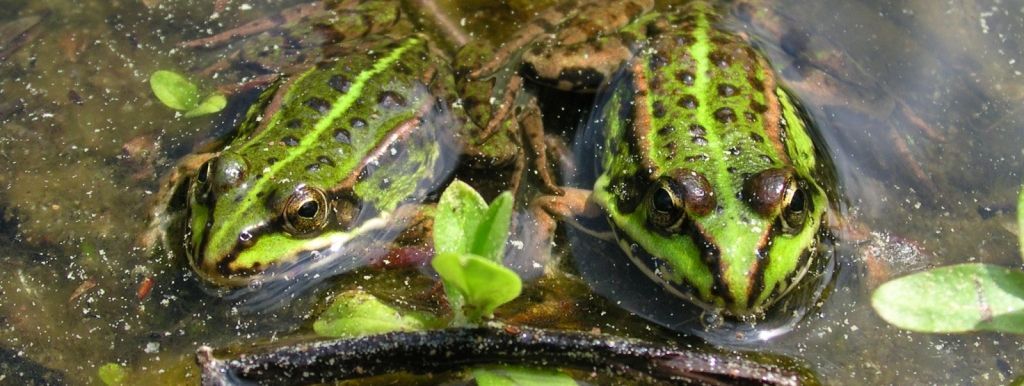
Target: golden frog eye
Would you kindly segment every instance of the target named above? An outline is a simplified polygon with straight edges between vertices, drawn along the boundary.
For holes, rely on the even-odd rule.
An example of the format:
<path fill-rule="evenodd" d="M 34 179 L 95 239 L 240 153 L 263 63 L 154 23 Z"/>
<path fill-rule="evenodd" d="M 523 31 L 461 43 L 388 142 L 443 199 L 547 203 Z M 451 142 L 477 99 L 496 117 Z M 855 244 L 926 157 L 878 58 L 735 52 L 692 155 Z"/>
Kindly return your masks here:
<path fill-rule="evenodd" d="M 810 202 L 806 196 L 805 187 L 798 183 L 794 183 L 788 195 L 786 205 L 783 209 L 779 219 L 782 231 L 788 234 L 794 234 L 799 233 L 807 219 Z"/>
<path fill-rule="evenodd" d="M 678 228 L 686 214 L 683 200 L 673 187 L 670 179 L 663 178 L 658 180 L 649 192 L 648 197 L 648 219 L 649 223 L 658 229 L 667 233 L 672 232 Z"/>
<path fill-rule="evenodd" d="M 284 230 L 293 236 L 300 237 L 307 237 L 313 235 L 327 226 L 330 210 L 326 195 L 321 189 L 303 186 L 297 189 L 288 199 L 284 207 Z"/>
<path fill-rule="evenodd" d="M 681 169 L 669 175 L 660 177 L 648 192 L 648 222 L 661 232 L 668 233 L 679 233 L 683 231 L 688 216 L 704 216 L 711 212 L 717 205 L 710 185 L 703 175 L 694 171 L 686 169 Z"/>

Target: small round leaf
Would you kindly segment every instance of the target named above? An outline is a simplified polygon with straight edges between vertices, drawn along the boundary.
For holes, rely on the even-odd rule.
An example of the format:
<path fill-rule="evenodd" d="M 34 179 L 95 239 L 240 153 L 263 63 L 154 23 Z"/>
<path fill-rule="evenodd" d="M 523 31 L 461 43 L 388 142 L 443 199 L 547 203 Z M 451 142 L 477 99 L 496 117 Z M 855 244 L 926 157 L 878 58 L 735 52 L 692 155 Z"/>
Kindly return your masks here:
<path fill-rule="evenodd" d="M 158 70 L 151 75 L 150 80 L 150 84 L 153 91 L 157 98 L 165 105 L 176 110 L 187 111 L 197 108 L 199 99 L 198 87 L 182 75 L 172 71 L 162 70 Z"/>

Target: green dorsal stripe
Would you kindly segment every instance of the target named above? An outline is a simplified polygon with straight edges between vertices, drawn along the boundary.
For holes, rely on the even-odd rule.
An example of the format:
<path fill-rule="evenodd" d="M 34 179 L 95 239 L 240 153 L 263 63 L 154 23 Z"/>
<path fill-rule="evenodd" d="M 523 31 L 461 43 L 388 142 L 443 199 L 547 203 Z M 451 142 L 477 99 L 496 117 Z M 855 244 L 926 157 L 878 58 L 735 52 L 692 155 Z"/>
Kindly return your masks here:
<path fill-rule="evenodd" d="M 273 164 L 263 176 L 248 193 L 239 208 L 230 214 L 230 218 L 223 224 L 233 224 L 257 202 L 257 198 L 264 189 L 267 183 L 274 180 L 278 172 L 288 167 L 290 163 L 315 146 L 323 133 L 333 126 L 333 122 L 349 109 L 362 94 L 362 90 L 371 78 L 385 71 L 392 65 L 397 62 L 404 53 L 421 42 L 419 38 L 410 38 L 393 51 L 379 60 L 370 68 L 361 72 L 355 79 L 347 92 L 336 98 L 329 112 L 322 117 L 307 134 L 303 136 L 299 144 L 290 150 L 287 157 Z M 227 236 L 225 232 L 234 227 L 222 226 L 211 237 L 211 245 L 223 245 L 219 242 L 213 242 Z"/>
<path fill-rule="evenodd" d="M 710 26 L 705 12 L 697 12 L 697 26 L 694 31 L 694 42 L 691 53 L 696 65 L 696 74 L 694 88 L 700 99 L 698 104 L 696 113 L 698 121 L 707 127 L 705 135 L 707 142 L 707 152 L 710 156 L 707 163 L 713 163 L 714 169 L 718 172 L 711 179 L 712 185 L 719 181 L 729 181 L 730 177 L 728 172 L 726 163 L 721 161 L 724 151 L 722 147 L 722 139 L 718 136 L 720 130 L 713 129 L 715 125 L 719 125 L 711 110 L 714 104 L 706 97 L 717 91 L 711 89 L 711 81 L 710 76 L 712 63 L 709 58 L 712 44 L 708 35 Z M 734 196 L 730 184 L 726 183 L 719 186 L 714 186 L 718 200 L 727 200 Z"/>
<path fill-rule="evenodd" d="M 713 116 L 713 111 L 717 106 L 712 100 L 717 91 L 713 89 L 711 77 L 713 64 L 710 58 L 713 46 L 709 32 L 712 28 L 708 19 L 707 9 L 696 13 L 697 23 L 693 36 L 695 41 L 692 47 L 691 52 L 696 68 L 694 90 L 699 99 L 696 115 L 699 122 L 707 127 L 705 137 L 707 141 L 706 151 L 710 156 L 707 162 L 712 174 L 707 176 L 712 184 L 715 196 L 719 206 L 726 208 L 727 213 L 723 213 L 723 216 L 739 218 L 735 213 L 740 203 L 728 203 L 735 197 L 728 170 L 729 163 L 723 161 L 724 154 L 723 141 L 720 135 L 722 131 L 713 127 L 720 125 L 724 125 Z M 709 270 L 716 275 L 720 275 L 722 279 L 715 281 L 723 284 L 735 282 L 727 268 L 720 265 L 718 267 L 708 266 Z M 719 291 L 725 291 L 731 294 L 736 302 L 746 304 L 746 297 L 742 288 L 737 289 L 727 285 Z"/>

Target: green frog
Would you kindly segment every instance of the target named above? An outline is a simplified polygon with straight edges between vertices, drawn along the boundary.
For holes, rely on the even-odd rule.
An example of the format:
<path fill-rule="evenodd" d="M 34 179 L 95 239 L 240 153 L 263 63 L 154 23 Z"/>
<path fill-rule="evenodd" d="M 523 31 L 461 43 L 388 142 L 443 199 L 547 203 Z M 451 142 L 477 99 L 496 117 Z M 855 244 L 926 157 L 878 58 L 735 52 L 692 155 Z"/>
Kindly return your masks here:
<path fill-rule="evenodd" d="M 502 118 L 486 136 L 478 134 L 484 129 L 468 116 L 456 92 L 449 51 L 405 16 L 398 1 L 372 0 L 307 4 L 283 11 L 280 21 L 299 16 L 330 23 L 321 26 L 335 32 L 312 63 L 302 60 L 278 67 L 282 74 L 275 74 L 232 137 L 214 152 L 188 158 L 166 185 L 167 196 L 179 199 L 156 217 L 167 226 L 179 226 L 180 235 L 166 234 L 170 249 L 182 252 L 200 277 L 213 284 L 234 287 L 301 276 L 311 282 L 383 259 L 392 243 L 415 244 L 428 237 L 430 207 L 418 204 L 430 201 L 452 176 L 458 159 L 472 159 L 478 167 L 514 165 L 513 179 L 524 166 L 520 130 L 540 129 L 537 107 L 527 104 Z M 206 38 L 199 45 L 221 44 Z M 238 36 L 235 31 L 217 36 Z M 519 181 L 507 183 L 515 190 Z M 172 213 L 180 218 L 166 221 Z"/>
<path fill-rule="evenodd" d="M 602 90 L 582 132 L 581 153 L 594 154 L 597 170 L 591 186 L 564 188 L 563 194 L 538 197 L 531 206 L 541 240 L 531 244 L 546 249 L 559 219 L 606 218 L 616 243 L 645 278 L 673 297 L 726 317 L 754 323 L 809 277 L 824 277 L 818 271 L 829 269 L 827 218 L 831 203 L 827 190 L 829 163 L 821 159 L 808 123 L 795 99 L 785 90 L 763 56 L 740 35 L 719 29 L 719 18 L 713 6 L 702 2 L 686 2 L 655 11 L 653 1 L 637 0 L 612 3 L 585 1 L 559 6 L 543 13 L 468 77 L 474 79 L 523 76 L 549 86 L 572 91 Z"/>

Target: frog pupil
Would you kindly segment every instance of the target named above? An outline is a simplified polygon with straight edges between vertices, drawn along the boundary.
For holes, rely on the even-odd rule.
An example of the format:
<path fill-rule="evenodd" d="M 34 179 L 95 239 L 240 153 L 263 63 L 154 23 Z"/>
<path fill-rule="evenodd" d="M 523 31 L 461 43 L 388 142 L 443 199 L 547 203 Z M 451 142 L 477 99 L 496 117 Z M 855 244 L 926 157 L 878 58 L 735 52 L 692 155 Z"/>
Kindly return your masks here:
<path fill-rule="evenodd" d="M 318 203 L 315 201 L 308 201 L 301 205 L 296 213 L 301 217 L 308 218 L 313 218 L 317 214 L 319 207 Z"/>
<path fill-rule="evenodd" d="M 207 161 L 207 162 L 203 164 L 200 168 L 196 178 L 199 183 L 205 183 L 208 179 L 209 170 L 211 161 Z"/>
<path fill-rule="evenodd" d="M 673 200 L 671 195 L 664 186 L 656 191 L 653 197 L 653 203 L 655 209 L 661 212 L 668 212 L 675 208 L 674 207 Z"/>

